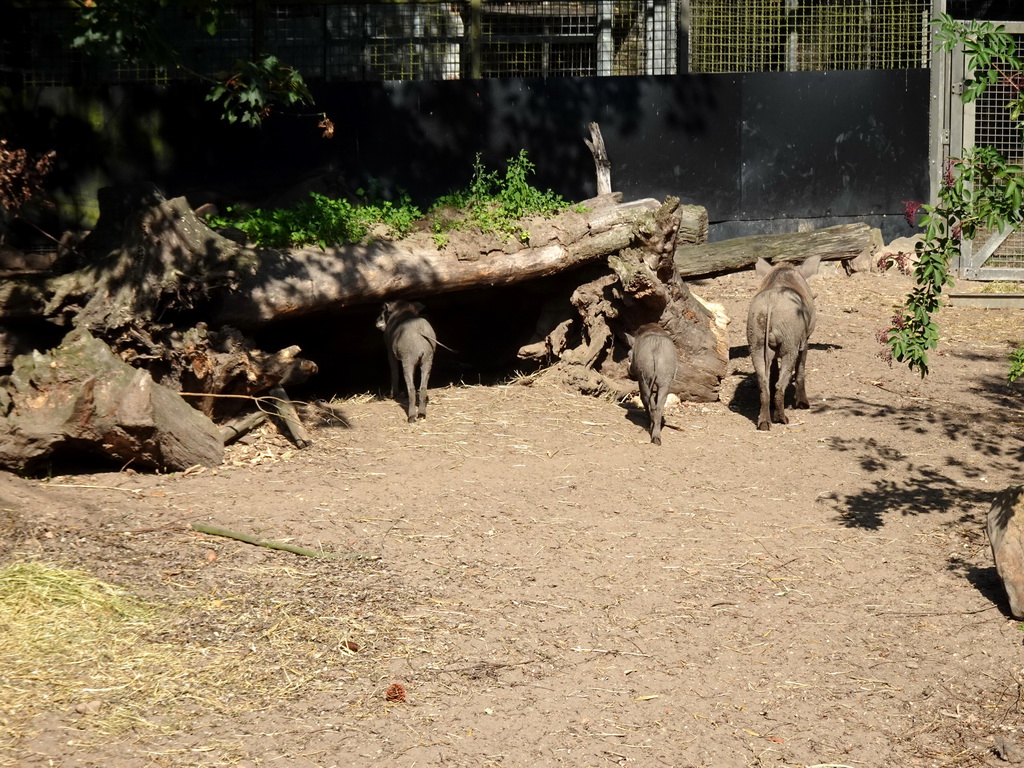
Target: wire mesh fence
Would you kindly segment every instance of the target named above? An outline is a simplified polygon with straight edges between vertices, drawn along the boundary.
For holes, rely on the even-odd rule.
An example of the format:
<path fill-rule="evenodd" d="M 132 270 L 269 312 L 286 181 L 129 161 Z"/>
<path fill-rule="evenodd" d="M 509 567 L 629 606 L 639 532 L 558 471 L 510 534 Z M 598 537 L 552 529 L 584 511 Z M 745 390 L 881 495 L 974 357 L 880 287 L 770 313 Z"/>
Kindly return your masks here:
<path fill-rule="evenodd" d="M 180 64 L 194 72 L 211 74 L 229 69 L 234 62 L 269 52 L 311 80 L 431 80 L 517 76 L 588 76 L 673 74 L 687 70 L 700 73 L 832 69 L 914 68 L 928 66 L 928 0 L 382 0 L 359 3 L 315 2 L 250 2 L 225 5 L 215 38 L 196 26 L 187 9 L 173 5 L 162 9 L 158 23 L 180 54 Z M 41 3 L 20 9 L 15 33 L 3 36 L 0 57 L 7 71 L 20 71 L 25 85 L 65 84 L 91 80 L 164 82 L 183 76 L 184 70 L 126 66 L 86 60 L 66 45 L 73 27 L 73 10 L 65 3 Z"/>
<path fill-rule="evenodd" d="M 1002 79 L 988 86 L 974 103 L 973 116 L 973 140 L 975 145 L 992 147 L 1011 163 L 1024 165 L 1024 143 L 1019 125 L 1011 117 L 1009 105 L 1017 96 L 1017 86 Z M 990 256 L 979 267 L 1024 270 L 1024 233 L 1019 229 L 1009 233 Z M 999 233 L 992 231 L 983 230 L 978 232 L 971 249 L 980 249 L 984 242 Z M 1024 33 L 1013 34 L 1018 51 L 1024 46 Z"/>
<path fill-rule="evenodd" d="M 927 67 L 929 62 L 928 26 L 930 9 L 930 0 L 691 0 L 691 17 L 689 27 L 689 65 L 692 72 L 803 71 L 833 69 L 906 69 Z"/>

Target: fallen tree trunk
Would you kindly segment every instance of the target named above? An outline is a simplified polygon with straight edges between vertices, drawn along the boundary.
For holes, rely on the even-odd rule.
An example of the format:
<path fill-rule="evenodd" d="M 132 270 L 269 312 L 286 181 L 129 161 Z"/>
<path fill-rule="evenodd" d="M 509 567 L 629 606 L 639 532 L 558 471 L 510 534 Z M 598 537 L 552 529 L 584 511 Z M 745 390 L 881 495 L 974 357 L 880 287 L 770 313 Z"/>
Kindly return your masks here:
<path fill-rule="evenodd" d="M 427 235 L 414 236 L 397 242 L 378 241 L 370 245 L 349 245 L 325 250 L 304 248 L 285 251 L 259 250 L 260 267 L 254 274 L 241 278 L 238 287 L 226 297 L 215 321 L 243 328 L 255 327 L 273 320 L 375 302 L 396 296 L 434 294 L 498 285 L 508 285 L 552 275 L 600 260 L 630 245 L 634 237 L 634 224 L 641 215 L 657 209 L 660 203 L 650 199 L 615 205 L 608 196 L 587 202 L 594 206 L 586 213 L 566 212 L 550 220 L 526 221 L 531 244 L 499 243 L 493 239 L 457 240 L 458 246 L 439 249 Z M 693 243 L 707 237 L 707 213 L 701 206 L 683 206 L 680 211 L 680 236 Z"/>
<path fill-rule="evenodd" d="M 699 244 L 679 243 L 675 255 L 676 266 L 681 277 L 686 278 L 706 277 L 751 268 L 760 257 L 772 263 L 780 261 L 802 261 L 817 254 L 823 260 L 850 260 L 871 252 L 882 243 L 880 233 L 865 223 L 852 223 L 804 232 L 752 236 Z"/>

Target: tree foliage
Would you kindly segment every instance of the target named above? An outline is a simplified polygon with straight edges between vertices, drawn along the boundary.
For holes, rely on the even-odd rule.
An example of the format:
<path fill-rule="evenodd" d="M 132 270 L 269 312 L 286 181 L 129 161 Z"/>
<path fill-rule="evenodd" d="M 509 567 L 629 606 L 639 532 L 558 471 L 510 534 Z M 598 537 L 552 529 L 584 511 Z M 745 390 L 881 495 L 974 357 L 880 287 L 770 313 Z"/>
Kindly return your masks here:
<path fill-rule="evenodd" d="M 893 358 L 926 376 L 928 372 L 928 352 L 938 346 L 939 330 L 933 315 L 940 308 L 942 290 L 953 283 L 950 267 L 964 239 L 971 240 L 982 230 L 1000 230 L 1020 224 L 1024 219 L 1024 168 L 1008 161 L 993 147 L 976 146 L 964 152 L 963 158 L 949 158 L 936 204 L 919 206 L 920 222 L 924 229 L 923 241 L 917 250 L 918 262 L 914 270 L 917 287 L 912 290 L 885 337 Z M 1014 40 L 1001 26 L 979 20 L 961 21 L 942 13 L 935 21 L 937 49 L 948 52 L 959 44 L 963 46 L 971 77 L 964 82 L 962 98 L 965 103 L 975 100 L 990 86 L 1000 82 L 1008 84 L 1016 94 L 1008 106 L 1012 120 L 1024 131 L 1024 95 L 1024 63 L 1017 55 Z M 1024 373 L 1024 348 L 1011 357 L 1011 379 Z"/>
<path fill-rule="evenodd" d="M 275 56 L 263 54 L 250 61 L 238 59 L 228 71 L 213 73 L 197 72 L 188 67 L 161 23 L 161 10 L 171 8 L 194 19 L 197 26 L 211 36 L 216 36 L 228 4 L 227 0 L 76 0 L 75 33 L 70 42 L 71 47 L 91 55 L 120 61 L 137 66 L 150 66 L 169 70 L 210 83 L 207 100 L 220 102 L 223 118 L 230 122 L 239 122 L 256 127 L 275 109 L 313 103 L 312 97 L 300 73 L 279 61 Z"/>

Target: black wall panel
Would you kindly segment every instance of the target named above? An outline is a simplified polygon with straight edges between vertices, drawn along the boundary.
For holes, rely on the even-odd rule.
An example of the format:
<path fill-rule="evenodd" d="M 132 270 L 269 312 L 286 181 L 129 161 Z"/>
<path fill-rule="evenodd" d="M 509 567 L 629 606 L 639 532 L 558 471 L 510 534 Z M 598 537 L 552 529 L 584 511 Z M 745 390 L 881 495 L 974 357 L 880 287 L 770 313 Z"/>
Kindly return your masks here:
<path fill-rule="evenodd" d="M 196 193 L 195 203 L 210 189 L 256 201 L 289 187 L 301 176 L 319 173 L 342 180 L 349 190 L 370 184 L 393 194 L 402 188 L 423 204 L 468 182 L 476 153 L 493 169 L 524 148 L 538 168 L 535 183 L 577 201 L 595 192 L 593 160 L 584 144 L 589 121 L 599 121 L 612 163 L 613 186 L 629 199 L 672 195 L 707 208 L 720 236 L 796 228 L 794 219 L 814 219 L 822 225 L 852 218 L 883 225 L 887 238 L 911 231 L 902 220 L 903 200 L 925 200 L 928 193 L 928 71 L 916 70 L 594 78 L 496 79 L 473 81 L 329 84 L 316 87 L 317 109 L 325 111 L 337 128 L 333 139 L 320 138 L 315 117 L 271 116 L 260 131 L 225 124 L 196 87 L 174 86 L 162 89 L 122 86 L 91 92 L 44 88 L 33 94 L 0 95 L 0 129 L 15 145 L 58 150 L 60 181 L 70 195 L 78 177 L 118 182 L 147 178 L 161 183 L 169 194 Z M 103 126 L 74 112 L 75 106 L 92 100 L 105 102 L 108 118 Z M 160 133 L 157 142 L 138 134 L 142 118 Z"/>
<path fill-rule="evenodd" d="M 752 219 L 875 215 L 902 212 L 904 200 L 927 201 L 929 73 L 923 70 L 908 71 L 775 73 L 751 74 L 743 77 L 742 204 L 728 213 L 727 219 Z"/>

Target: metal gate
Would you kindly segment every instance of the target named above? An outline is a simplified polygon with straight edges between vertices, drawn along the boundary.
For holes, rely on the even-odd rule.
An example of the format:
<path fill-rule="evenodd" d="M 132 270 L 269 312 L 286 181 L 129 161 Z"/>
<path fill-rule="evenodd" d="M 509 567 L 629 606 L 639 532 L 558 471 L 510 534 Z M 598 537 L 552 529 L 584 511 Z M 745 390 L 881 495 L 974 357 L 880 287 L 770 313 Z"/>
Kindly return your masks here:
<path fill-rule="evenodd" d="M 1011 163 L 1024 164 L 1024 144 L 1020 128 L 1011 120 L 1007 104 L 1017 95 L 1009 84 L 1002 82 L 989 86 L 978 100 L 964 105 L 960 98 L 964 78 L 973 74 L 966 71 L 963 53 L 957 50 L 950 61 L 950 155 L 961 156 L 965 149 L 974 146 L 990 146 L 997 150 Z M 980 230 L 973 241 L 964 241 L 961 245 L 959 272 L 961 277 L 972 280 L 989 281 L 1001 280 L 1016 281 L 1024 280 L 1024 229 L 1008 228 L 1002 231 Z M 1014 38 L 1019 52 L 1024 46 L 1024 22 L 1000 22 Z"/>

